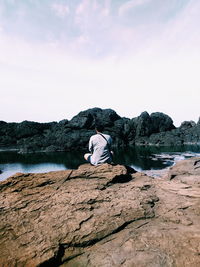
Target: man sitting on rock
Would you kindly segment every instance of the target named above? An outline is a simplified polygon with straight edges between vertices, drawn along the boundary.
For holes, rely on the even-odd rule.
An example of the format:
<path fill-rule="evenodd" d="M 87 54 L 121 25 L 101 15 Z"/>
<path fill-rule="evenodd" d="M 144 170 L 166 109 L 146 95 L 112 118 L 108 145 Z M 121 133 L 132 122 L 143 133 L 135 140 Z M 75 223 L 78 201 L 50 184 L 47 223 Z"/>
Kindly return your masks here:
<path fill-rule="evenodd" d="M 112 156 L 113 152 L 111 150 L 112 139 L 111 139 L 110 135 L 101 133 L 104 129 L 102 125 L 98 124 L 96 124 L 95 128 L 96 134 L 91 136 L 89 142 L 89 151 L 92 153 L 86 153 L 84 156 L 85 160 L 92 164 L 93 165 L 97 165 L 105 163 L 111 163 L 112 161 Z"/>

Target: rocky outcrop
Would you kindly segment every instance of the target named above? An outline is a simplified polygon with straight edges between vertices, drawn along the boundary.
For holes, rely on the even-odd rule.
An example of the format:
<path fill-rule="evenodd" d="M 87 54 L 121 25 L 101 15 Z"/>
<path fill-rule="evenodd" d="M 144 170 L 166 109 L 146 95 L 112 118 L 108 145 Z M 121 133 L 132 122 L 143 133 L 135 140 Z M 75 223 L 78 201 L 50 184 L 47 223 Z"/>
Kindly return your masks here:
<path fill-rule="evenodd" d="M 190 160 L 188 160 L 177 162 L 177 164 L 171 168 L 169 168 L 169 170 L 167 174 L 167 178 L 171 180 L 174 179 L 177 181 L 178 180 L 184 183 L 188 184 L 193 183 L 191 184 L 196 183 L 200 185 L 200 159 L 198 158 L 193 158 Z"/>
<path fill-rule="evenodd" d="M 143 112 L 139 117 L 133 119 L 135 125 L 136 131 L 136 138 L 147 136 L 147 137 L 154 133 L 169 131 L 173 129 L 175 129 L 175 127 L 171 118 L 165 114 L 158 112 L 152 113 L 150 116 L 147 112 Z"/>
<path fill-rule="evenodd" d="M 70 170 L 40 174 L 18 174 L 0 183 L 0 266 L 147 266 L 199 266 L 200 260 L 200 249 L 199 245 L 200 235 L 199 223 L 200 215 L 200 158 L 193 158 L 176 165 L 170 169 L 168 176 L 162 179 L 154 179 L 142 173 L 137 173 L 132 169 L 124 166 L 104 164 L 99 166 L 82 165 L 76 170 Z"/>
<path fill-rule="evenodd" d="M 167 146 L 171 146 L 192 145 L 200 145 L 200 124 L 193 123 L 189 122 L 184 122 L 179 128 L 168 131 L 155 134 L 150 135 L 152 136 L 138 138 L 136 142 L 134 143 L 137 145 L 152 145 Z"/>
<path fill-rule="evenodd" d="M 180 129 L 185 130 L 186 130 L 195 126 L 196 126 L 196 123 L 193 121 L 183 121 L 185 122 L 181 123 Z"/>
<path fill-rule="evenodd" d="M 0 147 L 17 147 L 21 152 L 50 151 L 68 151 L 87 150 L 89 137 L 94 134 L 94 128 L 96 120 L 105 126 L 105 132 L 111 135 L 113 139 L 113 143 L 115 147 L 121 147 L 137 145 L 148 145 L 171 146 L 186 144 L 195 144 L 199 143 L 200 137 L 200 124 L 192 121 L 182 123 L 180 127 L 176 129 L 171 118 L 166 114 L 159 112 L 155 112 L 149 115 L 147 112 L 143 112 L 140 116 L 130 119 L 120 117 L 113 109 L 106 109 L 94 108 L 81 112 L 70 120 L 63 120 L 59 122 L 41 123 L 25 121 L 21 123 L 7 123 L 0 120 Z"/>

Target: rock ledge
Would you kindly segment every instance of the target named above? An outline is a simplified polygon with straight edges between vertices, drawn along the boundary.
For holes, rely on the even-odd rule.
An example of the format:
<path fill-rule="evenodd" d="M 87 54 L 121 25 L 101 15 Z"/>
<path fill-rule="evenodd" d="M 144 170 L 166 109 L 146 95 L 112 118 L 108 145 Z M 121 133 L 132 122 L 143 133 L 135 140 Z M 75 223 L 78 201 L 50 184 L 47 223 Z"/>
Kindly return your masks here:
<path fill-rule="evenodd" d="M 194 158 L 179 163 L 170 169 L 168 175 L 162 179 L 154 179 L 142 173 L 137 173 L 133 170 L 124 166 L 104 164 L 96 167 L 86 164 L 81 166 L 76 170 L 70 170 L 40 174 L 17 174 L 0 183 L 0 266 L 200 266 L 200 230 L 199 226 L 200 218 L 200 158 Z"/>

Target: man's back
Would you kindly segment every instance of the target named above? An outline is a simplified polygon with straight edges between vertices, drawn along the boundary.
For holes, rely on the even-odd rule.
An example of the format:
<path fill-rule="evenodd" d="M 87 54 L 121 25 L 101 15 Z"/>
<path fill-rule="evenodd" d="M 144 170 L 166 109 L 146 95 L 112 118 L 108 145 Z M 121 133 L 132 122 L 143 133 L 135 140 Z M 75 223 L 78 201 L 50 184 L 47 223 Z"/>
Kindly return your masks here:
<path fill-rule="evenodd" d="M 102 134 L 96 133 L 98 134 L 92 135 L 89 141 L 89 149 L 92 154 L 90 160 L 91 164 L 96 165 L 104 163 L 111 163 L 112 159 L 110 149 L 112 142 L 110 135 L 104 134 L 100 133 Z"/>

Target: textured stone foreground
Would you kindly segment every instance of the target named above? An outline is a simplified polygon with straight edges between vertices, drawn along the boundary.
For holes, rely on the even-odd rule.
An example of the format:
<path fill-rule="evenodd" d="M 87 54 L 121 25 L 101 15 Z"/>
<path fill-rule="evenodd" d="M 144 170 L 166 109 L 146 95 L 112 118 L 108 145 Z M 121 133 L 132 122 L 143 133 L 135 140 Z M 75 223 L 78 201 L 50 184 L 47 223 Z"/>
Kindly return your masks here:
<path fill-rule="evenodd" d="M 137 173 L 130 169 L 120 165 L 113 166 L 106 164 L 95 167 L 87 164 L 81 165 L 79 169 L 39 174 L 18 174 L 0 183 L 0 266 L 108 266 L 146 266 L 150 267 L 163 266 L 200 266 L 200 158 L 194 158 L 179 162 L 169 170 L 168 174 L 160 179 L 154 179 L 142 173 Z"/>

